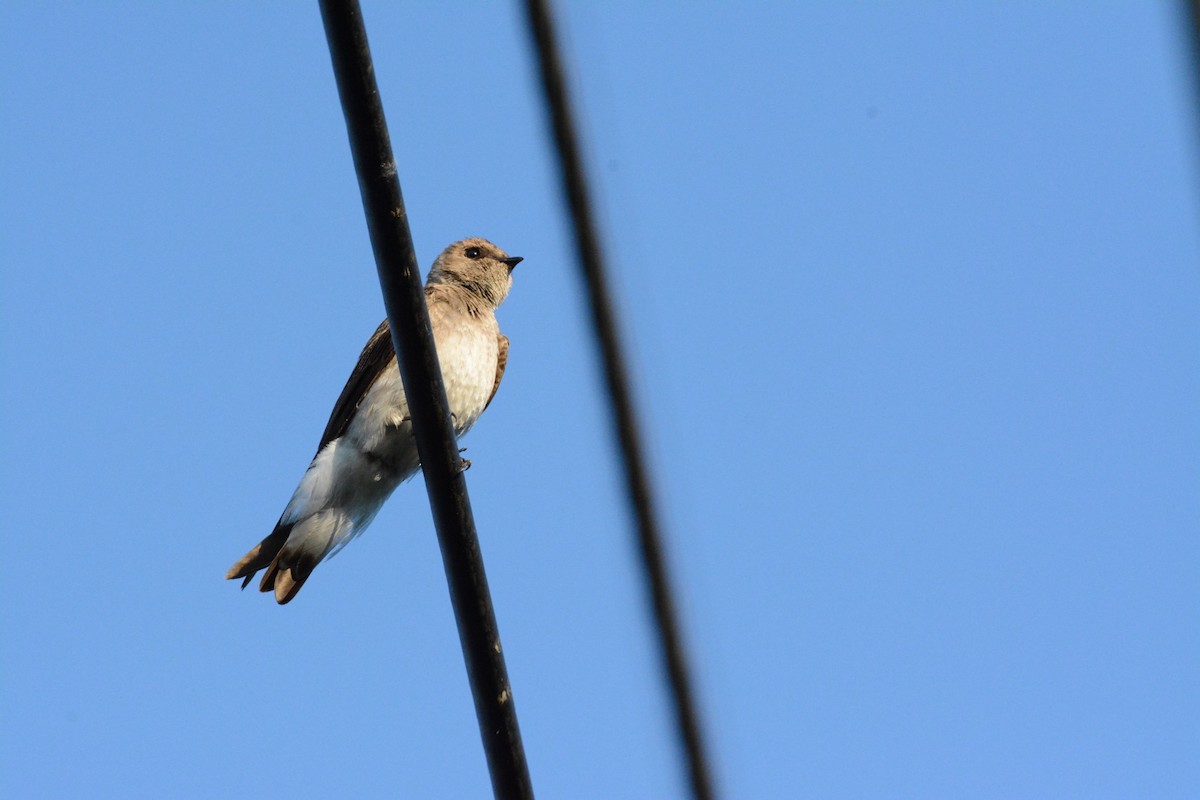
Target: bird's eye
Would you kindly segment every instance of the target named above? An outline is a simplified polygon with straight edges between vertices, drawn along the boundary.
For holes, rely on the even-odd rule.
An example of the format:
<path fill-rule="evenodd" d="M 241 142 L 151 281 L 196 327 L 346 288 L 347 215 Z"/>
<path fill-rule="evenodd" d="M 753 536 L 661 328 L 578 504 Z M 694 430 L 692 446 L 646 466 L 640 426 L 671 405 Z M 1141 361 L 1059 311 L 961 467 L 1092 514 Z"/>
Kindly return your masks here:
<path fill-rule="evenodd" d="M 464 253 L 468 258 L 473 259 L 477 259 L 482 255 L 480 247 L 469 247 L 465 249 Z"/>

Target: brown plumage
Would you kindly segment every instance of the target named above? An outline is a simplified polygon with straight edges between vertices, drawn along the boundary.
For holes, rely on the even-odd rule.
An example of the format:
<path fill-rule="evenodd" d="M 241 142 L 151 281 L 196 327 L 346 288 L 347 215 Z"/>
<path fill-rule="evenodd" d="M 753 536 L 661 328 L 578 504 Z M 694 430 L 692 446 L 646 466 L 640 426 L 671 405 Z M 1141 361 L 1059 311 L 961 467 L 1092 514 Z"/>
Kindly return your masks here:
<path fill-rule="evenodd" d="M 264 568 L 259 591 L 272 591 L 281 605 L 295 596 L 318 564 L 367 527 L 394 487 L 420 469 L 388 322 L 385 318 L 369 339 L 336 403 L 309 468 L 273 531 L 228 570 L 227 579 L 241 579 L 243 588 Z M 435 260 L 425 291 L 457 435 L 463 435 L 495 397 L 508 361 L 509 339 L 499 332 L 494 313 L 511 288 L 511 270 L 522 259 L 509 256 L 488 241 L 476 238 L 454 243 Z"/>

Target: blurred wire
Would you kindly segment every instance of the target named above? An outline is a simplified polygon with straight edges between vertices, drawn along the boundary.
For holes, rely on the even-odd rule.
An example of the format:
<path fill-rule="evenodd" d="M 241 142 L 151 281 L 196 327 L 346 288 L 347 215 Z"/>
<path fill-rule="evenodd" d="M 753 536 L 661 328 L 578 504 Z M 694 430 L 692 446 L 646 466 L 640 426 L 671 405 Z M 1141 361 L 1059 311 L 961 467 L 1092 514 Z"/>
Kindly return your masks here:
<path fill-rule="evenodd" d="M 480 550 L 432 332 L 361 11 L 357 0 L 321 0 L 320 6 L 388 316 L 438 536 L 495 796 L 499 798 L 533 798 L 533 792 Z"/>
<path fill-rule="evenodd" d="M 1193 73 L 1192 77 L 1193 87 L 1193 96 L 1200 99 L 1200 0 L 1182 0 L 1182 21 L 1187 29 L 1185 34 L 1188 38 L 1191 53 Z"/>
<path fill-rule="evenodd" d="M 538 56 L 541 79 L 560 163 L 564 192 L 574 223 L 576 247 L 587 290 L 593 326 L 601 356 L 615 428 L 622 451 L 626 486 L 635 514 L 639 544 L 677 719 L 678 731 L 684 745 L 693 795 L 700 800 L 712 799 L 714 791 L 707 760 L 665 558 L 626 367 L 602 257 L 574 123 L 548 0 L 525 0 L 529 26 Z"/>

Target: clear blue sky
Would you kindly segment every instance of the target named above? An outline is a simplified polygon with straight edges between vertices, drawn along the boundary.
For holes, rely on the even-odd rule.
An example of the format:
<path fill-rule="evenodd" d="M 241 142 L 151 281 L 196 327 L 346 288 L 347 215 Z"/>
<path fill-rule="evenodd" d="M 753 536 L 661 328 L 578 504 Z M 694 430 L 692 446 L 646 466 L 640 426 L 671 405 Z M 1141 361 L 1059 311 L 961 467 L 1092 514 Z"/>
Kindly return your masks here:
<path fill-rule="evenodd" d="M 1187 35 L 1176 3 L 698 4 L 572 4 L 563 21 L 600 202 L 720 783 L 730 798 L 1197 797 L 1200 793 L 1200 145 Z M 490 789 L 422 482 L 402 486 L 367 533 L 320 570 L 287 608 L 221 579 L 226 567 L 270 530 L 307 462 L 360 347 L 384 314 L 316 4 L 8 4 L 0 8 L 4 570 L 0 588 L 0 786 L 8 797 L 484 797 Z M 453 239 L 482 234 L 524 259 L 500 319 L 513 347 L 500 395 L 469 437 L 470 484 L 535 786 L 542 798 L 681 798 L 682 764 L 671 732 L 522 16 L 513 4 L 370 4 L 364 9 L 422 265 Z"/>

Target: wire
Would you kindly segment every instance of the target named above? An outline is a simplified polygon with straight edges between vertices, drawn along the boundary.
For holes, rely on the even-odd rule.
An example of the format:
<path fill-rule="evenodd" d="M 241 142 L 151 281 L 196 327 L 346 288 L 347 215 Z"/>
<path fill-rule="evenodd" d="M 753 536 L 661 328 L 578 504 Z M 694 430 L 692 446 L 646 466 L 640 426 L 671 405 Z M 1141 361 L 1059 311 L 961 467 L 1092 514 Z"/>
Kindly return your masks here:
<path fill-rule="evenodd" d="M 1194 70 L 1193 78 L 1194 92 L 1200 93 L 1200 0 L 1182 0 L 1183 24 L 1188 30 L 1184 33 L 1187 37 Z"/>
<path fill-rule="evenodd" d="M 586 287 L 591 314 L 613 414 L 613 422 L 623 457 L 625 483 L 636 520 L 637 536 L 675 709 L 678 729 L 686 754 L 692 794 L 699 800 L 708 800 L 715 795 L 703 743 L 693 690 L 667 570 L 656 511 L 634 408 L 631 389 L 590 201 L 583 165 L 548 0 L 525 0 L 529 27 L 537 53 L 542 84 L 561 169 L 564 192 L 574 224 L 577 251 Z"/>
<path fill-rule="evenodd" d="M 439 541 L 494 792 L 497 798 L 533 798 L 533 793 L 506 668 L 445 391 L 434 343 L 422 286 L 361 11 L 357 0 L 321 0 L 320 6 L 388 316 Z"/>

